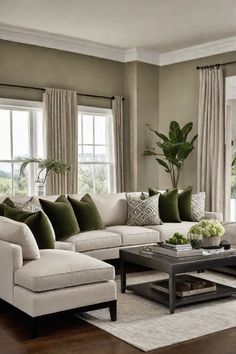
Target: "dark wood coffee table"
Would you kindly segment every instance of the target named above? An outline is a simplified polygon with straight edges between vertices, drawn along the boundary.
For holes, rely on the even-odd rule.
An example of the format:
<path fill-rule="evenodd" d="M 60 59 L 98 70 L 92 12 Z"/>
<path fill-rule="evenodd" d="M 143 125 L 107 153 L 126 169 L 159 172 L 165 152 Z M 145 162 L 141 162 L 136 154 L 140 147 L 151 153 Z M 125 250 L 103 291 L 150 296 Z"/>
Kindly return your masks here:
<path fill-rule="evenodd" d="M 169 306 L 170 314 L 173 314 L 177 306 L 187 305 L 204 301 L 222 298 L 236 294 L 236 288 L 231 287 L 216 283 L 216 291 L 182 298 L 176 296 L 176 274 L 185 273 L 196 271 L 201 271 L 209 269 L 219 268 L 223 266 L 231 266 L 236 265 L 236 253 L 232 254 L 189 257 L 178 258 L 151 253 L 152 254 L 141 253 L 139 247 L 135 248 L 120 249 L 120 262 L 121 284 L 121 292 L 124 293 L 126 289 L 147 298 Z M 130 285 L 126 285 L 126 267 L 127 263 L 132 263 L 158 270 L 159 271 L 167 273 L 169 276 L 169 294 L 166 294 L 153 289 L 151 287 L 152 282 L 148 282 L 140 284 Z"/>

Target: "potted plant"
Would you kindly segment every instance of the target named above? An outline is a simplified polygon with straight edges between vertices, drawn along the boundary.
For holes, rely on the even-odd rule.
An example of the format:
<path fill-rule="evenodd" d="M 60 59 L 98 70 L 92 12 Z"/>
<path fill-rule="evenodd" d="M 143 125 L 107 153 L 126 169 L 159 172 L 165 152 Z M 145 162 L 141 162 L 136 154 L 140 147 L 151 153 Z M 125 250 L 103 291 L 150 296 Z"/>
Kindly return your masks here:
<path fill-rule="evenodd" d="M 20 161 L 24 161 L 23 162 L 20 169 L 20 177 L 24 176 L 24 174 L 25 170 L 28 165 L 28 164 L 33 163 L 37 164 L 38 172 L 36 181 L 38 184 L 38 195 L 43 195 L 44 193 L 44 188 L 46 180 L 49 174 L 49 173 L 53 173 L 60 174 L 69 172 L 72 168 L 70 165 L 62 161 L 57 161 L 53 159 L 47 159 L 35 158 L 34 157 L 30 158 L 20 159 Z"/>
<path fill-rule="evenodd" d="M 172 184 L 173 188 L 179 187 L 178 186 L 180 175 L 184 162 L 188 156 L 194 148 L 194 143 L 197 138 L 196 134 L 191 140 L 187 140 L 189 134 L 193 127 L 193 123 L 191 122 L 188 123 L 181 128 L 176 121 L 171 121 L 169 128 L 169 135 L 168 137 L 162 133 L 159 132 L 152 129 L 148 123 L 147 125 L 148 129 L 156 134 L 160 140 L 156 142 L 157 146 L 163 151 L 160 153 L 155 151 L 155 148 L 147 149 L 143 152 L 145 156 L 161 156 L 164 158 L 156 158 L 156 161 L 164 168 L 166 172 L 170 174 Z"/>
<path fill-rule="evenodd" d="M 188 236 L 191 240 L 192 241 L 201 240 L 201 246 L 205 248 L 207 248 L 219 246 L 221 238 L 224 235 L 225 231 L 224 227 L 222 225 L 219 221 L 215 220 L 202 220 L 197 224 L 191 227 L 189 231 Z"/>

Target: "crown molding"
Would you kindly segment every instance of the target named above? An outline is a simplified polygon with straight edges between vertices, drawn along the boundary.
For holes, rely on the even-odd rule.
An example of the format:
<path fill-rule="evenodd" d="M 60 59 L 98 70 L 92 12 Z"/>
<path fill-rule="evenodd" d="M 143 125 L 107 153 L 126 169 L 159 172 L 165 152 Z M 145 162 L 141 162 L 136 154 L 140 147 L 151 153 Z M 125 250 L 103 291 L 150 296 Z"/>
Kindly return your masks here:
<path fill-rule="evenodd" d="M 134 48 L 126 50 L 125 55 L 125 62 L 127 62 L 138 61 L 156 65 L 160 65 L 159 55 L 155 52 L 143 49 L 144 48 Z"/>
<path fill-rule="evenodd" d="M 234 51 L 236 50 L 236 36 L 232 37 L 206 43 L 177 50 L 160 54 L 159 57 L 159 64 L 160 66 L 172 64 L 205 57 L 224 53 Z"/>
<path fill-rule="evenodd" d="M 147 50 L 143 48 L 132 48 L 128 49 L 107 45 L 97 43 L 72 37 L 29 29 L 0 23 L 0 39 L 29 44 L 66 51 L 112 60 L 122 62 L 138 61 L 156 65 L 163 66 L 186 61 L 218 54 L 234 51 L 236 51 L 236 36 L 202 44 L 164 53 L 159 54 L 153 51 Z"/>
<path fill-rule="evenodd" d="M 20 27 L 8 25 L 0 23 L 0 39 L 23 43 L 45 47 L 92 56 L 107 59 L 124 62 L 125 54 L 124 49 L 107 45 L 105 45 L 85 40 L 77 39 L 77 38 L 44 32 L 36 30 L 32 30 Z"/>

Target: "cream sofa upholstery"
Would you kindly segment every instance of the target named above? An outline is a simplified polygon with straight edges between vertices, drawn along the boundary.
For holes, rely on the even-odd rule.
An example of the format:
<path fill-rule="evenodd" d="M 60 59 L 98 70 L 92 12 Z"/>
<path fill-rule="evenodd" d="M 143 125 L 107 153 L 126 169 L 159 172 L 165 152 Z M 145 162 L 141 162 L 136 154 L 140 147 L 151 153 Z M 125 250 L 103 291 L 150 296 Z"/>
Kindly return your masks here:
<path fill-rule="evenodd" d="M 58 248 L 75 250 L 76 252 L 80 252 L 99 259 L 104 260 L 119 258 L 119 250 L 122 248 L 153 244 L 167 239 L 176 232 L 187 234 L 191 226 L 195 224 L 194 222 L 168 223 L 161 225 L 133 226 L 126 225 L 128 208 L 125 193 L 115 193 L 105 194 L 90 194 L 95 203 L 100 213 L 105 226 L 105 230 L 100 230 L 83 232 L 65 239 L 66 243 L 56 241 L 55 245 L 58 250 Z M 220 213 L 205 212 L 205 218 L 213 218 L 222 221 L 223 217 Z M 27 201 L 31 197 L 21 198 L 13 197 L 12 201 Z M 56 196 L 46 196 L 41 198 L 53 201 L 57 199 L 58 195 Z M 83 195 L 77 194 L 71 194 L 72 198 L 80 200 Z M 138 193 L 133 193 L 137 195 Z"/>
<path fill-rule="evenodd" d="M 49 250 L 40 250 L 40 258 L 33 261 L 23 261 L 22 246 L 0 240 L 0 298 L 13 305 L 33 318 L 37 318 L 55 312 L 78 308 L 82 311 L 103 307 L 109 307 L 112 321 L 116 319 L 116 285 L 114 279 L 114 268 L 101 260 L 119 258 L 119 249 L 140 245 L 147 245 L 162 241 L 169 237 L 176 231 L 186 234 L 194 223 L 190 222 L 174 223 L 166 223 L 162 225 L 132 226 L 126 225 L 127 213 L 127 204 L 125 193 L 109 194 L 91 195 L 101 215 L 106 229 L 79 233 L 61 241 L 55 241 L 55 249 Z M 205 217 L 221 219 L 222 215 L 214 213 L 206 213 Z M 44 198 L 53 201 L 59 196 L 49 196 Z M 20 198 L 20 202 L 27 202 L 30 197 Z M 72 195 L 72 197 L 80 199 L 82 195 Z M 15 201 L 19 202 L 19 198 L 11 198 Z"/>
<path fill-rule="evenodd" d="M 32 318 L 36 319 L 42 316 L 57 312 L 76 308 L 82 312 L 88 311 L 96 308 L 109 307 L 112 320 L 116 320 L 116 285 L 114 280 L 115 274 L 114 267 L 98 259 L 76 252 L 69 250 L 60 250 L 56 249 L 44 250 L 40 250 L 40 259 L 24 261 L 23 259 L 21 246 L 8 242 L 0 240 L 0 298 L 24 312 Z M 32 335 L 35 336 L 35 320 L 32 327 Z"/>
<path fill-rule="evenodd" d="M 109 264 L 88 256 L 74 252 L 59 250 L 48 249 L 40 251 L 40 258 L 37 260 L 29 261 L 25 262 L 23 266 L 15 270 L 14 284 L 25 288 L 34 292 L 40 292 L 59 289 L 68 287 L 101 282 L 106 281 L 113 280 L 115 276 L 114 271 L 114 267 Z"/>
<path fill-rule="evenodd" d="M 196 222 L 183 221 L 180 223 L 165 223 L 162 225 L 151 225 L 147 227 L 150 228 L 150 229 L 158 231 L 160 235 L 160 239 L 163 241 L 164 241 L 171 237 L 176 231 L 183 234 L 186 234 L 191 227 L 192 226 L 196 224 Z"/>
<path fill-rule="evenodd" d="M 137 226 L 120 225 L 116 226 L 110 226 L 105 229 L 121 235 L 121 246 L 127 246 L 141 244 L 151 243 L 155 243 L 160 240 L 159 234 L 160 233 L 154 230 L 151 230 L 145 227 Z"/>

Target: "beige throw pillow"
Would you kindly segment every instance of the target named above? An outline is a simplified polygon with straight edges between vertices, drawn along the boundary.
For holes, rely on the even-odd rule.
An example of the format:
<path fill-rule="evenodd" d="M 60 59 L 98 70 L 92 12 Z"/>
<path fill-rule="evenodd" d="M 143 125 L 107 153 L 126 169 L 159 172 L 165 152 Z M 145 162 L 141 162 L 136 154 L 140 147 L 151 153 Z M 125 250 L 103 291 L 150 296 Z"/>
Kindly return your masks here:
<path fill-rule="evenodd" d="M 40 258 L 40 254 L 39 249 L 33 234 L 27 225 L 23 223 L 4 217 L 0 217 L 0 240 L 20 245 L 22 249 L 23 259 L 26 260 L 35 260 Z"/>

